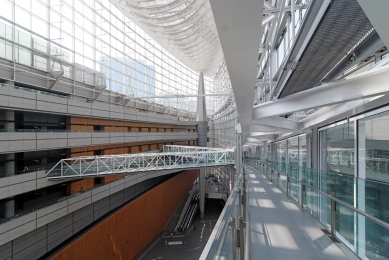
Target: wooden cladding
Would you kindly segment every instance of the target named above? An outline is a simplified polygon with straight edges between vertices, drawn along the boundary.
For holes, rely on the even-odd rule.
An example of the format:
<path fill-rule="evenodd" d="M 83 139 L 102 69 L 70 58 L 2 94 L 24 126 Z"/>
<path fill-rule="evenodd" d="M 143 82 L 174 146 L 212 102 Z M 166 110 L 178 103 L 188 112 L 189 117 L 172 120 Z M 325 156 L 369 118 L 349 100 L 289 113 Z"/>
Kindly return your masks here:
<path fill-rule="evenodd" d="M 80 260 L 99 259 L 134 259 L 156 236 L 162 232 L 170 217 L 173 213 L 192 185 L 198 174 L 198 170 L 187 170 L 173 177 L 147 192 L 130 203 L 88 231 L 57 254 L 50 259 L 56 260 L 71 260 L 76 259 Z"/>
<path fill-rule="evenodd" d="M 196 126 L 174 125 L 164 124 L 142 123 L 135 122 L 114 120 L 98 119 L 85 118 L 79 117 L 67 117 L 67 130 L 88 131 L 99 130 L 113 132 L 117 131 L 126 132 L 170 132 L 183 131 L 196 132 Z"/>
<path fill-rule="evenodd" d="M 67 195 L 70 195 L 85 191 L 94 187 L 94 179 L 92 178 L 88 178 L 81 180 L 72 182 L 67 184 L 66 189 L 67 187 Z"/>
<path fill-rule="evenodd" d="M 175 145 L 196 146 L 197 143 L 195 139 L 191 141 L 185 141 L 173 142 L 175 143 L 170 142 L 158 143 L 158 141 L 149 141 L 128 143 L 118 144 L 100 145 L 70 148 L 67 150 L 68 158 L 83 156 L 90 156 L 99 155 L 95 153 L 100 150 L 100 155 L 120 154 L 129 153 L 135 153 L 148 150 L 140 150 L 145 148 L 141 148 L 142 146 L 146 147 L 147 144 L 150 150 L 154 150 L 162 148 L 163 145 L 169 145 L 173 144 Z"/>

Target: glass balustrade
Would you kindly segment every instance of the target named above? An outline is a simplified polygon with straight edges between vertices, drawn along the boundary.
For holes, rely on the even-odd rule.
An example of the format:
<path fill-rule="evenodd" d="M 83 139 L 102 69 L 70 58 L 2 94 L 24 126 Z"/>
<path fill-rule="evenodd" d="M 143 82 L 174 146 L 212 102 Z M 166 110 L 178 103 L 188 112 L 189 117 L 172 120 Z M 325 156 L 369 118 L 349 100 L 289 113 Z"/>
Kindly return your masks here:
<path fill-rule="evenodd" d="M 373 180 L 359 179 L 347 174 L 322 171 L 298 166 L 294 164 L 279 163 L 257 158 L 246 158 L 245 163 L 255 167 L 303 208 L 322 223 L 331 233 L 363 259 L 389 259 L 389 251 L 385 249 L 389 247 L 389 210 L 386 203 L 389 193 L 389 184 Z"/>
<path fill-rule="evenodd" d="M 200 258 L 209 260 L 214 259 L 223 259 L 227 260 L 234 259 L 250 259 L 251 253 L 250 227 L 249 208 L 244 205 L 248 205 L 249 200 L 248 193 L 244 193 L 244 187 L 246 187 L 246 179 L 244 171 L 241 176 L 237 176 L 236 181 L 224 208 L 212 232 L 208 242 Z"/>

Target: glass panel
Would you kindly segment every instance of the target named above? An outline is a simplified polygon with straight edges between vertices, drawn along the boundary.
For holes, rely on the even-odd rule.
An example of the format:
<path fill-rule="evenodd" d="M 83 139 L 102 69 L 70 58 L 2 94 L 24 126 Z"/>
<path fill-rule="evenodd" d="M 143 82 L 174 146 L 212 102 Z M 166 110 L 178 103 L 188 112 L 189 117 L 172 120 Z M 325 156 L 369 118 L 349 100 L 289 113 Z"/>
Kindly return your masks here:
<path fill-rule="evenodd" d="M 299 202 L 299 188 L 300 184 L 296 180 L 292 179 L 290 181 L 290 196 L 295 200 L 298 202 Z"/>
<path fill-rule="evenodd" d="M 16 57 L 16 62 L 20 63 L 24 65 L 31 66 L 32 64 L 32 55 L 30 50 L 17 46 L 15 47 Z"/>
<path fill-rule="evenodd" d="M 320 169 L 326 171 L 354 176 L 354 169 L 355 165 L 354 158 L 354 122 L 349 122 L 339 125 L 320 131 Z"/>
<path fill-rule="evenodd" d="M 297 136 L 296 138 L 288 139 L 288 154 L 289 160 L 288 162 L 289 164 L 298 166 L 299 164 L 299 156 L 298 143 L 299 139 Z"/>
<path fill-rule="evenodd" d="M 384 228 L 372 221 L 358 214 L 358 220 L 364 224 L 365 224 L 365 229 L 363 229 L 363 225 L 358 232 L 365 234 L 365 237 L 360 236 L 357 238 L 361 240 L 358 244 L 362 246 L 358 249 L 361 253 L 365 252 L 367 259 L 374 260 L 389 259 L 389 230 Z M 365 244 L 366 248 L 362 248 Z"/>
<path fill-rule="evenodd" d="M 389 112 L 385 112 L 359 120 L 359 154 L 360 158 L 359 177 L 369 179 L 385 182 L 389 182 L 389 173 L 388 169 L 389 163 L 389 134 L 388 130 L 389 126 Z"/>
<path fill-rule="evenodd" d="M 335 217 L 336 225 L 335 229 L 337 233 L 338 232 L 337 236 L 342 240 L 342 242 L 349 246 L 352 250 L 353 249 L 355 241 L 354 240 L 354 221 L 355 215 L 354 217 L 355 212 L 350 209 L 338 203 L 336 205 L 336 210 Z"/>
<path fill-rule="evenodd" d="M 2 40 L 0 40 L 0 57 L 5 59 L 12 60 L 12 44 L 9 42 Z"/>
<path fill-rule="evenodd" d="M 26 47 L 31 48 L 32 40 L 31 36 L 30 34 L 19 30 L 15 30 L 15 41 L 21 45 L 25 46 Z"/>
<path fill-rule="evenodd" d="M 0 37 L 7 38 L 5 39 L 12 40 L 12 28 L 11 26 L 4 23 L 1 23 L 0 21 Z"/>
<path fill-rule="evenodd" d="M 276 160 L 276 162 L 281 163 L 286 163 L 286 139 L 275 144 Z"/>

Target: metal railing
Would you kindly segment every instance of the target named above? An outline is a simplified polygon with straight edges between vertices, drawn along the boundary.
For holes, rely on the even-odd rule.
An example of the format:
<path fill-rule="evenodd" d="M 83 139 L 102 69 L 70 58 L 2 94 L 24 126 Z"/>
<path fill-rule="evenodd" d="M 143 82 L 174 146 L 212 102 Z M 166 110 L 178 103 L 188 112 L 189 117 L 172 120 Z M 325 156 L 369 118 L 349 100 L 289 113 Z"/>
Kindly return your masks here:
<path fill-rule="evenodd" d="M 170 146 L 166 148 L 162 148 L 163 153 L 149 153 L 127 154 L 99 156 L 85 156 L 63 159 L 58 162 L 52 169 L 47 172 L 46 176 L 48 179 L 69 178 L 73 178 L 77 177 L 81 178 L 99 176 L 122 174 L 126 174 L 136 172 L 154 171 L 161 170 L 221 166 L 234 164 L 234 151 L 230 149 L 210 149 L 199 147 Z"/>
<path fill-rule="evenodd" d="M 376 202 L 377 198 L 372 201 L 369 192 L 376 195 L 381 194 L 385 197 L 389 189 L 389 185 L 385 183 L 361 179 L 350 176 L 312 169 L 295 165 L 275 162 L 265 160 L 246 158 L 245 162 L 254 167 L 264 174 L 272 183 L 285 192 L 287 196 L 298 203 L 302 209 L 307 211 L 322 223 L 329 230 L 330 235 L 337 238 L 363 259 L 389 259 L 389 252 L 381 249 L 388 248 L 389 243 L 386 238 L 389 233 L 389 228 L 388 217 L 384 208 L 379 212 L 370 210 L 374 205 L 368 205 Z"/>
<path fill-rule="evenodd" d="M 51 96 L 59 98 L 75 100 L 83 102 L 92 102 L 87 98 L 85 98 L 73 96 L 68 93 L 60 94 L 55 93 L 42 90 L 35 89 L 16 85 L 12 84 L 0 83 L 0 87 L 7 88 L 15 89 L 24 91 L 31 92 L 44 95 Z M 177 114 L 171 114 L 154 111 L 153 112 L 159 115 L 166 117 L 177 117 L 180 112 L 184 112 L 184 110 L 179 110 L 178 109 Z M 138 112 L 149 113 L 149 110 L 142 109 L 142 108 L 137 107 L 132 109 L 136 110 Z M 131 99 L 133 99 L 141 103 L 144 102 L 148 102 L 144 100 L 142 100 L 142 97 L 137 97 L 135 98 L 131 97 Z M 193 118 L 189 116 L 188 117 L 184 117 L 185 119 L 189 119 Z M 111 105 L 119 106 L 121 105 L 117 105 L 113 104 Z M 103 104 L 105 102 L 98 102 Z"/>

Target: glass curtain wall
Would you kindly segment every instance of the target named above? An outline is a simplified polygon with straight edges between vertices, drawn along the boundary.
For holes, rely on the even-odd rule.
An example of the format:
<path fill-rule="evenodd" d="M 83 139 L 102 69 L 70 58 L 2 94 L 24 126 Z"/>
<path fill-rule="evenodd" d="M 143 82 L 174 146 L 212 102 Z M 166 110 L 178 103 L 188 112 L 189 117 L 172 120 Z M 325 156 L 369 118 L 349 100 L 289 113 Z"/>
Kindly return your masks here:
<path fill-rule="evenodd" d="M 389 126 L 389 112 L 386 111 L 358 120 L 358 172 L 357 193 L 357 204 L 358 208 L 388 223 L 389 223 L 389 189 L 387 183 L 389 183 L 388 171 L 389 147 L 389 134 L 387 130 Z M 382 228 L 378 225 L 368 220 L 363 217 L 359 216 L 358 221 L 360 227 L 365 227 L 364 232 L 366 243 L 366 248 L 358 249 L 363 252 L 365 251 L 366 255 L 369 259 L 382 259 L 375 256 L 382 255 L 385 259 L 389 259 L 389 251 L 385 249 L 389 240 L 389 234 L 388 230 Z M 365 179 L 373 180 L 375 181 L 364 181 Z"/>
<path fill-rule="evenodd" d="M 305 135 L 294 137 L 278 142 L 260 147 L 260 158 L 280 163 L 289 163 L 287 168 L 278 165 L 278 170 L 282 173 L 279 180 L 280 189 L 286 190 L 286 174 L 294 175 L 297 171 L 289 171 L 288 168 L 299 166 L 299 172 L 298 176 L 306 178 L 305 183 L 335 197 L 341 201 L 355 207 L 371 216 L 383 221 L 389 224 L 389 174 L 388 170 L 389 156 L 389 107 L 385 107 L 365 114 L 356 116 L 332 125 L 319 129 L 319 170 L 307 169 L 307 142 L 309 138 Z M 362 259 L 389 259 L 389 250 L 387 250 L 389 242 L 389 230 L 340 203 L 336 203 L 335 216 L 335 228 L 336 236 Z M 304 208 L 325 225 L 330 230 L 331 221 L 330 212 L 331 206 L 330 199 L 307 187 L 304 193 Z M 290 185 L 290 194 L 293 199 L 300 203 L 300 191 L 298 186 L 291 178 Z M 265 151 L 274 151 L 275 157 L 269 157 Z M 272 168 L 277 172 L 277 167 Z"/>
<path fill-rule="evenodd" d="M 359 176 L 363 178 L 385 182 L 389 183 L 389 173 L 388 169 L 389 163 L 389 112 L 383 112 L 360 120 L 358 121 L 359 159 Z"/>
<path fill-rule="evenodd" d="M 197 94 L 198 80 L 198 73 L 189 69 L 165 50 L 129 19 L 108 0 L 0 0 L 2 11 L 0 15 L 0 58 L 15 62 L 47 72 L 64 70 L 63 77 L 79 82 L 93 85 L 96 81 L 105 82 L 108 90 L 131 96 L 139 97 L 165 106 L 193 112 L 196 108 L 196 97 L 162 98 L 145 98 L 149 96 Z M 205 78 L 206 92 L 210 87 L 210 78 Z M 213 113 L 215 106 L 210 104 L 208 113 Z"/>
<path fill-rule="evenodd" d="M 275 156 L 276 162 L 281 163 L 287 163 L 287 140 L 283 140 L 274 144 L 275 146 Z"/>
<path fill-rule="evenodd" d="M 214 112 L 209 121 L 208 124 L 210 128 L 210 144 L 214 147 L 221 147 L 230 148 L 235 147 L 236 140 L 235 139 L 235 127 L 237 123 L 238 114 L 233 94 L 230 96 L 226 96 L 219 96 L 207 97 L 207 109 Z M 225 63 L 223 62 L 219 69 L 212 79 L 213 93 L 233 93 L 227 68 Z"/>
<path fill-rule="evenodd" d="M 319 183 L 321 190 L 336 197 L 349 204 L 354 206 L 354 184 L 355 162 L 354 158 L 355 154 L 355 130 L 354 121 L 348 120 L 326 128 L 320 131 L 320 169 L 321 171 Z M 341 240 L 351 248 L 355 248 L 354 227 L 354 214 L 345 207 L 337 203 L 336 212 L 336 225 L 335 229 Z M 331 203 L 329 198 L 319 195 L 320 201 L 320 208 L 319 217 L 321 222 L 329 227 L 331 222 L 330 209 Z"/>
<path fill-rule="evenodd" d="M 322 174 L 321 183 L 322 189 L 340 199 L 377 218 L 389 223 L 388 205 L 389 189 L 387 184 L 389 181 L 387 168 L 389 151 L 389 135 L 387 131 L 389 124 L 389 111 L 374 114 L 374 110 L 370 116 L 345 121 L 320 131 L 320 169 L 330 174 Z M 373 222 L 358 214 L 352 212 L 345 207 L 337 204 L 336 209 L 336 231 L 340 239 L 361 256 L 365 256 L 369 259 L 389 259 L 389 253 L 381 249 L 387 246 L 389 239 L 389 232 Z M 324 223 L 330 224 L 329 201 L 322 198 L 320 220 Z M 355 225 L 358 225 L 358 232 L 355 232 Z M 359 141 L 355 143 L 356 136 L 355 132 Z"/>
<path fill-rule="evenodd" d="M 326 129 L 320 131 L 320 140 L 321 154 L 320 169 L 328 172 L 345 174 L 349 175 L 354 176 L 355 165 L 354 158 L 354 145 L 355 139 L 354 126 L 354 122 L 345 122 Z"/>
<path fill-rule="evenodd" d="M 288 158 L 289 166 L 298 169 L 300 165 L 299 162 L 299 137 L 296 137 L 288 139 Z M 296 201 L 300 201 L 299 198 L 299 186 L 298 182 L 293 179 L 290 179 L 290 196 L 294 198 Z M 297 171 L 292 170 L 290 173 L 292 177 L 297 178 L 298 178 L 298 176 Z"/>

